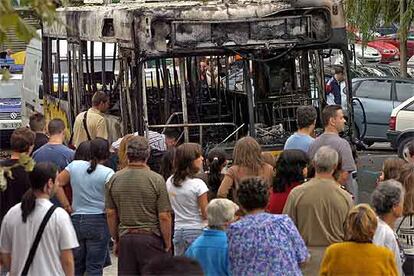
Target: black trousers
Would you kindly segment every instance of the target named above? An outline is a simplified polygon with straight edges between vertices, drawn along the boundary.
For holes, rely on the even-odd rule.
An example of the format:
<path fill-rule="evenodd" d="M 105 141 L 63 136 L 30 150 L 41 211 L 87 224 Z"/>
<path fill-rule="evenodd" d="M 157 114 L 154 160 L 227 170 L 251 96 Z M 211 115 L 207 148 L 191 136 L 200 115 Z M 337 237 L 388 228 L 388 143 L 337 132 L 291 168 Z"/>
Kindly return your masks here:
<path fill-rule="evenodd" d="M 118 263 L 118 275 L 140 275 L 143 268 L 151 259 L 162 256 L 167 254 L 164 249 L 163 239 L 159 237 L 154 234 L 138 234 L 128 233 L 120 237 L 120 243 Z"/>

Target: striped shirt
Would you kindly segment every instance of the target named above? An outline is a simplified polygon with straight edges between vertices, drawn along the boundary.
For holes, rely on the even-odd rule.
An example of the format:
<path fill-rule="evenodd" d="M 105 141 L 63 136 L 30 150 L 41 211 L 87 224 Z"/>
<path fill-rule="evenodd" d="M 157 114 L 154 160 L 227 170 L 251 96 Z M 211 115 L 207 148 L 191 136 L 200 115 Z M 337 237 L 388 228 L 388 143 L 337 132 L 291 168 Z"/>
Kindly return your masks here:
<path fill-rule="evenodd" d="M 151 148 L 156 149 L 160 151 L 166 151 L 167 147 L 165 141 L 165 135 L 154 131 L 149 130 L 148 133 L 148 141 Z M 122 141 L 123 137 L 121 137 L 116 141 L 112 143 L 112 148 L 115 149 L 119 149 L 121 141 Z M 135 136 L 138 136 L 138 132 L 136 132 L 132 134 Z M 144 132 L 144 137 L 146 137 L 146 132 Z"/>
<path fill-rule="evenodd" d="M 109 209 L 116 209 L 119 217 L 119 231 L 121 236 L 128 228 L 136 228 L 148 230 L 160 235 L 159 213 L 164 212 L 171 211 L 171 207 L 165 182 L 162 176 L 152 171 L 146 166 L 129 165 L 128 167 L 115 173 L 114 175 L 106 185 L 105 202 L 105 207 Z"/>

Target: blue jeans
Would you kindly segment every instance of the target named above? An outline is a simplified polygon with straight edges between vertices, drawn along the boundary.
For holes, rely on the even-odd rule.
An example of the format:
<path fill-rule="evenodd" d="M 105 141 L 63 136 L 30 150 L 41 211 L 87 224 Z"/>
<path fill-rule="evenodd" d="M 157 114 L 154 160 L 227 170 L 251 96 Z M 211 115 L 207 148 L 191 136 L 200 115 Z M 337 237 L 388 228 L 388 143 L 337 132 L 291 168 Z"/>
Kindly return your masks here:
<path fill-rule="evenodd" d="M 188 248 L 196 238 L 200 236 L 203 232 L 203 229 L 178 229 L 174 231 L 173 245 L 174 243 L 174 255 L 177 256 L 183 256 Z"/>
<path fill-rule="evenodd" d="M 75 275 L 82 275 L 86 272 L 89 275 L 103 275 L 103 269 L 107 260 L 108 248 L 110 239 L 110 235 L 105 214 L 99 214 L 95 215 L 72 215 L 72 222 L 74 226 L 80 247 L 74 249 L 73 251 L 75 262 Z"/>

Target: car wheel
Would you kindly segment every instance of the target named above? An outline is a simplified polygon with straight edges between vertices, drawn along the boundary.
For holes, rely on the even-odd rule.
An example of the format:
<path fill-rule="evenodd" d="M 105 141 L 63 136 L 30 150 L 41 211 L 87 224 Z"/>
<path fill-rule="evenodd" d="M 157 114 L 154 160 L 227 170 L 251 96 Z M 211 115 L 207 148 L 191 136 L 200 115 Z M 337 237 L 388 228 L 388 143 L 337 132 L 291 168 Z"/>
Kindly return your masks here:
<path fill-rule="evenodd" d="M 414 136 L 409 136 L 411 137 L 404 138 L 400 143 L 399 141 L 398 148 L 398 155 L 399 157 L 404 159 L 407 160 L 406 156 L 406 152 L 408 143 L 414 140 Z"/>

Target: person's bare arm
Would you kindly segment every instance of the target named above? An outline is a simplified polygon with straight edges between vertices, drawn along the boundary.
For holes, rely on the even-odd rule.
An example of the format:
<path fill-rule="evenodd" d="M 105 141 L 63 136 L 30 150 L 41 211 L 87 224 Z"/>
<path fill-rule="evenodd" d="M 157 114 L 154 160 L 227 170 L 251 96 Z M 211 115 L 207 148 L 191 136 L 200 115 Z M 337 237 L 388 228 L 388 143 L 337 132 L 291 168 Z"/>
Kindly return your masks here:
<path fill-rule="evenodd" d="M 112 209 L 108 208 L 106 210 L 107 221 L 109 230 L 114 243 L 113 252 L 115 256 L 118 256 L 119 250 L 119 232 L 118 234 L 119 219 L 118 214 L 116 209 Z"/>
<path fill-rule="evenodd" d="M 66 250 L 62 250 L 61 253 L 60 258 L 63 270 L 64 270 L 66 276 L 73 276 L 74 274 L 74 260 L 73 256 L 72 249 L 68 249 Z"/>
<path fill-rule="evenodd" d="M 205 220 L 207 219 L 207 214 L 206 210 L 208 203 L 208 198 L 207 193 L 205 193 L 198 197 L 198 204 L 200 208 L 201 212 L 201 215 L 204 221 Z"/>
<path fill-rule="evenodd" d="M 165 251 L 168 252 L 171 250 L 171 237 L 172 221 L 171 214 L 168 210 L 167 212 L 159 212 L 160 230 L 164 241 Z"/>
<path fill-rule="evenodd" d="M 226 175 L 225 175 L 222 181 L 217 193 L 217 197 L 222 198 L 227 198 L 229 192 L 233 185 L 233 180 L 230 176 Z"/>
<path fill-rule="evenodd" d="M 4 266 L 6 271 L 9 271 L 11 266 L 11 254 L 9 253 L 0 253 L 0 266 Z"/>
<path fill-rule="evenodd" d="M 63 187 L 63 186 L 67 185 L 70 181 L 70 174 L 68 170 L 65 169 L 61 171 L 57 177 L 57 180 L 59 184 L 59 186 Z"/>
<path fill-rule="evenodd" d="M 112 238 L 116 241 L 120 240 L 119 239 L 118 229 L 119 221 L 118 214 L 116 209 L 108 209 L 107 207 L 106 211 L 107 221 L 110 233 Z"/>
<path fill-rule="evenodd" d="M 70 203 L 66 196 L 62 187 L 66 185 L 70 182 L 70 174 L 68 170 L 64 169 L 59 174 L 57 178 L 59 185 L 57 188 L 56 192 L 56 196 L 62 207 L 69 213 L 73 211 Z"/>

